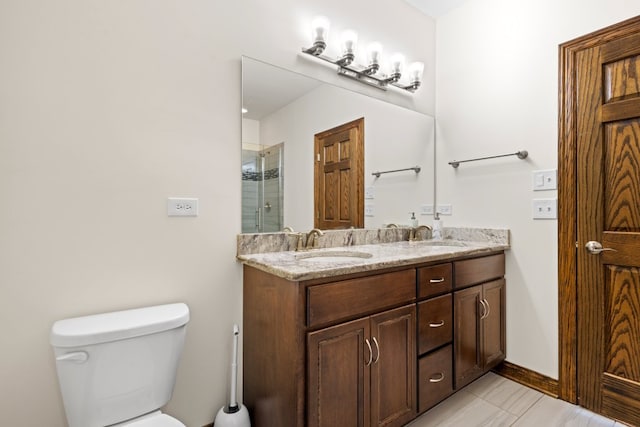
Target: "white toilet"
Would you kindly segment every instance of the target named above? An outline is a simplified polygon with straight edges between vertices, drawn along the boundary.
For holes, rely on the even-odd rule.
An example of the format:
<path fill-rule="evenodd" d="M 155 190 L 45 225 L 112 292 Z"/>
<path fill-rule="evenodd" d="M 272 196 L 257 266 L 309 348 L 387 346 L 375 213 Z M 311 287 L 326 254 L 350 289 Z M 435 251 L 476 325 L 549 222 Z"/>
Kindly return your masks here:
<path fill-rule="evenodd" d="M 170 400 L 175 382 L 176 372 L 183 347 L 189 315 L 187 304 L 177 303 L 61 320 L 54 323 L 51 332 L 50 341 L 55 353 L 58 377 L 69 427 L 94 427 L 117 426 L 140 427 L 186 427 L 179 421 L 158 410 Z"/>

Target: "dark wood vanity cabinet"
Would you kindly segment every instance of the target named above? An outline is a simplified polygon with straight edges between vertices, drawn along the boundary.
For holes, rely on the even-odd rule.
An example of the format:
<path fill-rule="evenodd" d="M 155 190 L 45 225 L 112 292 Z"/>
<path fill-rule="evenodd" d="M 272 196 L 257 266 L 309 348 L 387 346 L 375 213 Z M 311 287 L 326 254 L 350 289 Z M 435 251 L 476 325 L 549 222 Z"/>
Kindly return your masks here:
<path fill-rule="evenodd" d="M 430 265 L 354 274 L 337 278 L 290 281 L 244 265 L 244 342 L 243 357 L 244 404 L 249 408 L 253 427 L 403 426 L 504 359 L 505 349 L 504 253 Z"/>
<path fill-rule="evenodd" d="M 506 347 L 505 330 L 505 281 L 502 277 L 504 273 L 504 253 L 492 256 L 462 261 L 454 263 L 455 279 L 454 288 L 459 289 L 453 293 L 454 311 L 454 352 L 455 388 L 459 389 L 477 378 L 504 360 Z M 462 274 L 458 275 L 459 268 Z"/>
<path fill-rule="evenodd" d="M 386 426 L 393 427 L 404 425 L 416 417 L 417 410 L 416 385 L 416 269 L 412 268 L 383 273 L 360 274 L 338 280 L 330 278 L 296 282 L 277 277 L 245 265 L 244 272 L 244 376 L 244 403 L 249 409 L 254 427 Z"/>
<path fill-rule="evenodd" d="M 416 406 L 415 379 L 415 305 L 414 304 L 365 318 L 308 333 L 308 427 L 357 426 L 401 426 L 415 418 Z"/>

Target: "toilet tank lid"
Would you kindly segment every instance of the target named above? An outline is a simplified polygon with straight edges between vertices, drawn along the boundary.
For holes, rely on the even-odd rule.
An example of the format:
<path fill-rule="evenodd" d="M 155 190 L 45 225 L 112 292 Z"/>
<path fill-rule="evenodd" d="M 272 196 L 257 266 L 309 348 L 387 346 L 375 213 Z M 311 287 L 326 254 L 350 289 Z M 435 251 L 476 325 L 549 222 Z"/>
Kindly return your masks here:
<path fill-rule="evenodd" d="M 72 347 L 103 343 L 156 333 L 180 327 L 186 324 L 189 320 L 189 307 L 183 303 L 168 304 L 86 316 L 66 319 L 54 322 L 50 336 L 50 344 L 55 347 Z"/>

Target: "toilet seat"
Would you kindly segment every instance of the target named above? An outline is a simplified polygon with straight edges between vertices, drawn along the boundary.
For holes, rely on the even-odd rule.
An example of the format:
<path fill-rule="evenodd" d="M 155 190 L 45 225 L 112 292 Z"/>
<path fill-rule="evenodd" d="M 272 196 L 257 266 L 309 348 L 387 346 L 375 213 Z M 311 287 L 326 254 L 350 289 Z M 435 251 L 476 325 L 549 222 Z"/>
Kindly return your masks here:
<path fill-rule="evenodd" d="M 160 412 L 156 412 L 146 416 L 113 426 L 114 427 L 186 427 L 183 423 L 172 417 L 168 415 L 164 414 Z"/>

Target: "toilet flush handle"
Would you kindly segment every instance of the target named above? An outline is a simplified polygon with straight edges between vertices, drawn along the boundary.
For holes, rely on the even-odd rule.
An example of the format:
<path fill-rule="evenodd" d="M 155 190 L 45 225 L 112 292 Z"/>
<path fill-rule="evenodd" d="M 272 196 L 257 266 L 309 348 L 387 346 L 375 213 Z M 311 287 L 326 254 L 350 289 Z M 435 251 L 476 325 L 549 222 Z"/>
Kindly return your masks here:
<path fill-rule="evenodd" d="M 57 356 L 56 359 L 58 361 L 67 361 L 77 363 L 79 364 L 87 361 L 89 357 L 88 353 L 84 351 L 76 351 L 78 352 L 74 352 L 63 354 L 65 355 Z"/>

